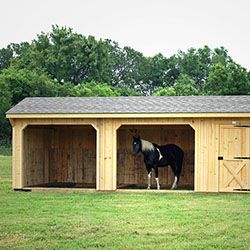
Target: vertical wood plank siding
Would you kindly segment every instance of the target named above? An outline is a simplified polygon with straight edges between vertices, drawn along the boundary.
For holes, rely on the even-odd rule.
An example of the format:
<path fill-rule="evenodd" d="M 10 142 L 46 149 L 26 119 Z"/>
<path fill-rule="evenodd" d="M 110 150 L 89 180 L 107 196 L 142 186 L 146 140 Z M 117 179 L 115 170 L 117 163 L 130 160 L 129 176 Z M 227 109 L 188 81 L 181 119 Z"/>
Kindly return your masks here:
<path fill-rule="evenodd" d="M 181 118 L 181 113 L 179 118 L 68 118 L 12 118 L 13 132 L 13 188 L 22 188 L 26 186 L 38 185 L 53 182 L 72 182 L 96 185 L 97 190 L 116 190 L 117 184 L 144 184 L 146 179 L 145 167 L 140 156 L 136 157 L 131 156 L 131 136 L 128 128 L 137 128 L 145 139 L 159 144 L 174 143 L 183 147 L 186 153 L 181 180 L 182 185 L 193 186 L 195 191 L 206 192 L 219 192 L 219 169 L 220 125 L 232 125 L 232 121 L 250 125 L 250 119 L 237 117 L 221 118 L 217 115 L 213 118 Z M 172 180 L 172 173 L 170 169 L 160 169 L 161 182 L 168 186 Z"/>
<path fill-rule="evenodd" d="M 24 131 L 24 159 L 23 163 L 24 177 L 24 186 L 52 185 L 67 183 L 71 185 L 76 184 L 81 186 L 85 185 L 95 187 L 96 181 L 96 134 L 94 129 L 90 126 L 28 126 Z"/>

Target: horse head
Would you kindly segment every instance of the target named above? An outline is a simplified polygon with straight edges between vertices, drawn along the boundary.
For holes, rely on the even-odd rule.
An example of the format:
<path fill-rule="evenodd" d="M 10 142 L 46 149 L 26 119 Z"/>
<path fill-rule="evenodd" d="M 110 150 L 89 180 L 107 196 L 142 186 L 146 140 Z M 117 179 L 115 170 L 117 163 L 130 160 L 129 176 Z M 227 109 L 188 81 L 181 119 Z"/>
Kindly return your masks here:
<path fill-rule="evenodd" d="M 134 135 L 133 137 L 133 141 L 132 145 L 133 149 L 133 155 L 137 155 L 140 151 L 141 153 L 141 141 L 140 136 L 135 137 Z"/>

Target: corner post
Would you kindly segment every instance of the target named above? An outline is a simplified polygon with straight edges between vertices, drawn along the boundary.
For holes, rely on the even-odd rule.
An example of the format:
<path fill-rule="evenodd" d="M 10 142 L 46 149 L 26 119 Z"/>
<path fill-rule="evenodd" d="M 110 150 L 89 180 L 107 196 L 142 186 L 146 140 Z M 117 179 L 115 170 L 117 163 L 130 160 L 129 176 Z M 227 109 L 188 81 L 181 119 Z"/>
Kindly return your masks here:
<path fill-rule="evenodd" d="M 24 166 L 23 165 L 23 135 L 24 129 L 27 125 L 21 122 L 16 122 L 13 127 L 12 134 L 12 154 L 13 158 L 12 167 L 12 185 L 13 189 L 22 189 L 24 186 L 23 180 L 24 175 L 23 170 Z"/>

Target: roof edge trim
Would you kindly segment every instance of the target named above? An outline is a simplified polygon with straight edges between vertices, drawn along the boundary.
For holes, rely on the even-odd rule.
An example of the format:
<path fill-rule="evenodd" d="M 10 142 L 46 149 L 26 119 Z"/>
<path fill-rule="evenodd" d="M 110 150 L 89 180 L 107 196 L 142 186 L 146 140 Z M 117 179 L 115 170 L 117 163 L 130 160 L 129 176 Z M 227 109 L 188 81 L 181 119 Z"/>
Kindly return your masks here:
<path fill-rule="evenodd" d="M 209 118 L 240 117 L 250 117 L 250 113 L 248 112 L 242 113 L 244 112 L 239 113 L 239 112 L 235 113 L 231 112 L 233 113 L 96 113 L 90 114 L 92 113 L 86 114 L 52 114 L 8 114 L 7 113 L 6 118 L 10 119 L 12 118 L 19 119 L 40 118 L 68 118 L 66 119 L 73 118 Z"/>

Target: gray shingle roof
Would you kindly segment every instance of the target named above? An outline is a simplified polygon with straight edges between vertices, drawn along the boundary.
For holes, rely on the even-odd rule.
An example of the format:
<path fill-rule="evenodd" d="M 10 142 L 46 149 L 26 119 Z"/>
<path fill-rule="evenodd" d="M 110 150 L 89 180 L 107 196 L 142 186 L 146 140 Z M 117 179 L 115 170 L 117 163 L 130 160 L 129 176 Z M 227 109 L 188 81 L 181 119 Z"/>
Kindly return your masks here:
<path fill-rule="evenodd" d="M 26 98 L 8 111 L 7 114 L 95 114 L 93 113 L 101 114 L 148 113 L 227 113 L 243 113 L 250 112 L 250 95 L 246 96 L 175 96 L 167 97 L 169 96 L 157 97 L 153 96 L 145 97 L 38 97 Z"/>

